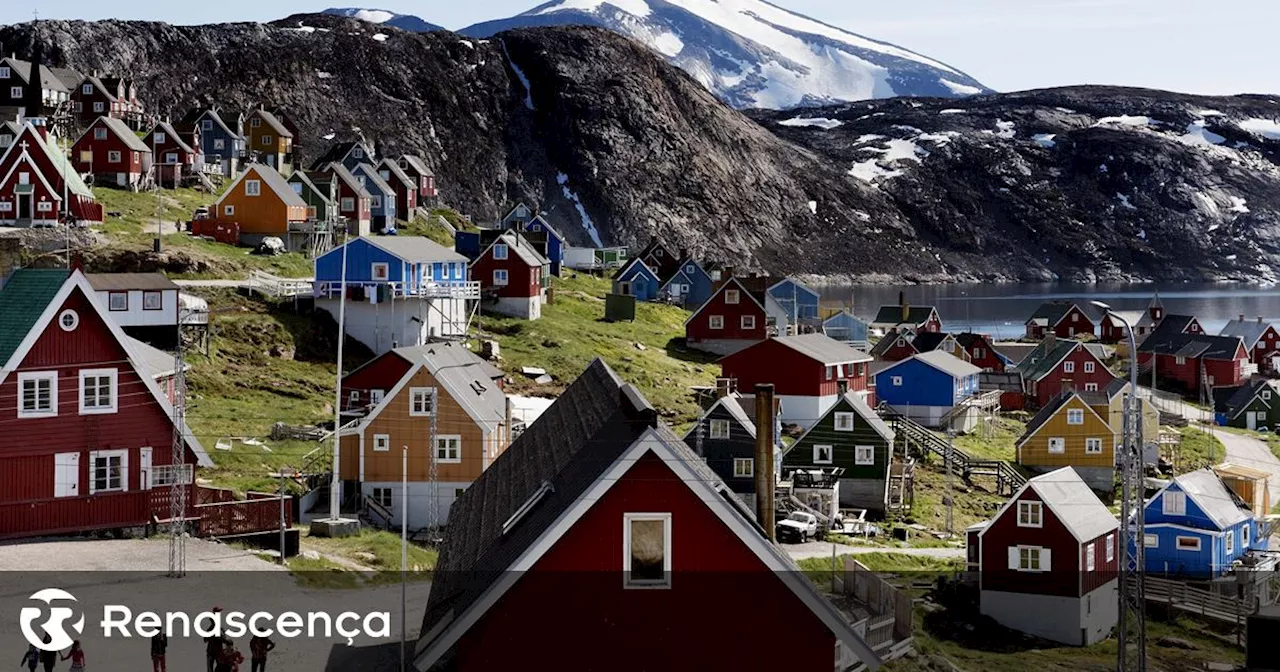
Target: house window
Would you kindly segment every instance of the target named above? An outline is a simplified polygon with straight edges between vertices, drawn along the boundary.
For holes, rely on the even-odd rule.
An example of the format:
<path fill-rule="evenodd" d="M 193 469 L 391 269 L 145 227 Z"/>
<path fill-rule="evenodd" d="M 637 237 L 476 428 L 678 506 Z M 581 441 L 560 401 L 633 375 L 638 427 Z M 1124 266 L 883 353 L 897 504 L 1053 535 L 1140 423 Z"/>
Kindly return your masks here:
<path fill-rule="evenodd" d="M 258 180 L 245 180 L 245 192 L 247 196 L 259 196 L 261 192 L 261 182 Z"/>
<path fill-rule="evenodd" d="M 410 416 L 429 416 L 433 414 L 434 410 L 434 389 L 425 387 L 415 387 L 410 389 Z"/>
<path fill-rule="evenodd" d="M 380 209 L 382 206 L 382 196 L 378 195 L 371 196 L 371 207 L 375 209 Z"/>
<path fill-rule="evenodd" d="M 1159 548 L 1159 539 L 1158 535 L 1154 534 L 1144 534 L 1144 548 Z"/>
<path fill-rule="evenodd" d="M 94 88 L 91 83 L 87 83 L 82 86 L 82 94 L 88 95 L 94 93 Z"/>
<path fill-rule="evenodd" d="M 835 377 L 835 373 L 836 367 L 832 366 L 825 366 L 825 380 L 833 380 Z"/>
<path fill-rule="evenodd" d="M 1095 369 L 1095 363 L 1091 361 L 1086 361 L 1083 366 L 1084 366 L 1084 373 L 1088 374 L 1090 373 L 1094 373 Z"/>
<path fill-rule="evenodd" d="M 508 271 L 504 269 L 498 269 L 493 271 L 493 284 L 497 286 L 506 286 L 509 280 Z"/>
<path fill-rule="evenodd" d="M 1048 438 L 1048 453 L 1053 454 L 1063 454 L 1065 451 L 1065 442 L 1064 438 L 1058 437 Z"/>
<path fill-rule="evenodd" d="M 892 376 L 891 381 L 892 385 L 896 387 L 903 385 L 903 378 L 900 376 Z"/>
<path fill-rule="evenodd" d="M 256 117 L 250 120 L 250 124 L 252 128 L 257 128 L 261 126 L 261 119 Z"/>
<path fill-rule="evenodd" d="M 21 401 L 18 411 L 18 418 L 49 417 L 57 415 L 57 372 L 25 372 L 19 374 L 18 378 L 21 397 Z"/>
<path fill-rule="evenodd" d="M 835 415 L 835 431 L 851 432 L 854 431 L 855 419 L 855 414 L 852 412 L 837 412 Z"/>
<path fill-rule="evenodd" d="M 47 201 L 43 201 L 38 204 L 37 210 L 41 212 L 51 212 L 53 208 L 53 204 Z"/>
<path fill-rule="evenodd" d="M 671 528 L 672 518 L 670 513 L 625 513 L 624 518 L 623 570 L 625 588 L 669 588 L 671 584 Z"/>
<path fill-rule="evenodd" d="M 167 138 L 166 133 L 162 132 L 155 132 L 153 140 L 153 144 L 161 144 L 165 143 Z"/>
<path fill-rule="evenodd" d="M 176 483 L 187 484 L 191 484 L 192 473 L 190 469 L 185 469 L 179 465 L 159 465 L 152 467 L 150 486 L 155 487 L 170 486 Z"/>
<path fill-rule="evenodd" d="M 375 434 L 374 437 L 373 448 L 374 452 L 388 452 L 390 448 L 390 437 L 386 434 Z"/>
<path fill-rule="evenodd" d="M 460 445 L 461 437 L 458 435 L 446 435 L 444 436 L 438 436 L 435 440 L 435 458 L 440 463 L 461 463 Z"/>
<path fill-rule="evenodd" d="M 1176 539 L 1176 549 L 1182 551 L 1195 551 L 1197 552 L 1201 550 L 1201 543 L 1200 538 L 1196 537 L 1178 536 Z"/>
<path fill-rule="evenodd" d="M 1186 361 L 1186 358 L 1182 356 L 1177 356 L 1179 357 L 1175 357 L 1175 363 L 1180 366 L 1185 365 Z"/>
<path fill-rule="evenodd" d="M 235 208 L 234 205 L 228 205 L 223 205 L 224 216 L 234 216 L 235 212 Z"/>
<path fill-rule="evenodd" d="M 1086 454 L 1102 454 L 1102 445 L 1103 443 L 1101 438 L 1086 438 Z"/>
<path fill-rule="evenodd" d="M 1074 373 L 1075 369 L 1074 362 L 1068 361 L 1063 363 L 1063 372 L 1069 374 Z"/>
<path fill-rule="evenodd" d="M 371 499 L 372 498 L 374 502 L 383 507 L 389 509 L 392 505 L 392 489 L 388 487 L 373 487 Z"/>
<path fill-rule="evenodd" d="M 352 150 L 352 157 L 358 159 L 363 158 L 364 153 L 361 149 L 357 147 Z"/>
<path fill-rule="evenodd" d="M 354 201 L 352 197 L 342 197 L 341 200 L 341 211 L 350 211 L 354 209 Z"/>
<path fill-rule="evenodd" d="M 389 277 L 389 264 L 385 262 L 374 262 L 371 266 L 371 278 L 376 281 L 387 281 Z"/>
<path fill-rule="evenodd" d="M 111 451 L 91 451 L 90 456 L 90 494 L 106 491 L 127 491 L 127 450 L 113 450 Z"/>
<path fill-rule="evenodd" d="M 751 315 L 742 315 L 741 318 L 741 328 L 744 330 L 751 330 L 755 328 L 755 316 Z"/>
<path fill-rule="evenodd" d="M 225 141 L 222 139 L 213 139 L 213 150 L 223 150 L 225 147 Z"/>
<path fill-rule="evenodd" d="M 493 257 L 496 260 L 507 260 L 509 251 L 507 244 L 494 244 Z"/>
<path fill-rule="evenodd" d="M 101 113 L 105 111 L 105 107 L 103 102 L 93 102 L 93 111 L 96 113 Z"/>
<path fill-rule="evenodd" d="M 173 165 L 178 163 L 178 154 L 173 152 L 165 153 L 165 160 L 166 164 Z"/>
<path fill-rule="evenodd" d="M 10 97 L 14 99 L 21 99 L 23 96 L 23 91 L 22 87 L 11 87 Z"/>
<path fill-rule="evenodd" d="M 1009 561 L 1010 569 L 1018 571 L 1032 572 L 1049 571 L 1050 567 L 1049 557 L 1050 553 L 1049 549 L 1045 549 L 1038 547 L 1015 546 L 1009 548 Z"/>
<path fill-rule="evenodd" d="M 1248 522 L 1241 528 L 1242 540 L 1242 547 L 1248 548 L 1251 542 L 1250 539 L 1250 528 Z"/>
<path fill-rule="evenodd" d="M 120 163 L 122 159 L 121 152 L 113 150 L 108 152 L 108 163 Z"/>
<path fill-rule="evenodd" d="M 1227 530 L 1224 537 L 1225 547 L 1225 553 L 1229 555 L 1234 554 L 1234 540 L 1235 534 L 1234 530 Z"/>
<path fill-rule="evenodd" d="M 874 447 L 872 446 L 859 445 L 855 447 L 855 465 L 864 466 L 871 466 L 875 464 Z"/>
<path fill-rule="evenodd" d="M 207 131 L 213 129 L 213 124 L 212 120 L 207 119 L 203 120 L 201 125 L 202 129 Z"/>
<path fill-rule="evenodd" d="M 1082 425 L 1084 422 L 1084 411 L 1081 409 L 1069 409 L 1067 413 L 1067 421 L 1069 425 Z"/>
<path fill-rule="evenodd" d="M 1034 501 L 1018 501 L 1018 514 L 1017 527 L 1043 527 L 1043 506 L 1042 502 Z"/>
<path fill-rule="evenodd" d="M 1096 558 L 1094 544 L 1090 543 L 1085 545 L 1084 549 L 1085 557 L 1085 570 L 1089 572 L 1095 571 L 1096 567 Z"/>
<path fill-rule="evenodd" d="M 815 445 L 813 448 L 813 463 L 818 464 L 832 464 L 833 447 L 830 445 Z"/>
<path fill-rule="evenodd" d="M 117 409 L 117 369 L 90 369 L 80 371 L 80 396 L 79 413 L 83 415 L 115 413 Z"/>
<path fill-rule="evenodd" d="M 269 146 L 272 142 L 274 136 L 268 135 L 263 135 L 261 138 L 261 144 L 265 146 Z"/>
<path fill-rule="evenodd" d="M 725 303 L 731 305 L 740 303 L 740 292 L 736 289 L 730 289 L 725 291 Z"/>
<path fill-rule="evenodd" d="M 128 311 L 128 292 L 109 292 L 109 311 Z"/>
<path fill-rule="evenodd" d="M 733 465 L 733 474 L 735 478 L 746 478 L 753 477 L 754 473 L 754 458 L 735 458 Z"/>
<path fill-rule="evenodd" d="M 1084 388 L 1086 392 L 1094 392 L 1098 391 L 1098 383 L 1085 383 L 1085 388 Z"/>
<path fill-rule="evenodd" d="M 163 305 L 162 295 L 162 291 L 144 291 L 143 296 L 143 310 L 161 310 Z"/>
<path fill-rule="evenodd" d="M 1107 563 L 1115 560 L 1115 534 L 1108 534 L 1105 538 L 1105 555 Z"/>
<path fill-rule="evenodd" d="M 720 315 L 711 315 L 709 318 L 709 328 L 715 330 L 721 330 L 724 326 L 724 318 Z"/>
<path fill-rule="evenodd" d="M 713 439 L 726 439 L 730 438 L 730 424 L 728 420 L 718 419 L 714 419 L 710 421 L 710 437 Z"/>
<path fill-rule="evenodd" d="M 1186 515 L 1186 496 L 1185 492 L 1177 491 L 1166 491 L 1162 496 L 1162 513 L 1165 515 Z"/>
<path fill-rule="evenodd" d="M 11 77 L 11 72 L 9 66 L 0 67 L 0 79 L 7 79 Z"/>

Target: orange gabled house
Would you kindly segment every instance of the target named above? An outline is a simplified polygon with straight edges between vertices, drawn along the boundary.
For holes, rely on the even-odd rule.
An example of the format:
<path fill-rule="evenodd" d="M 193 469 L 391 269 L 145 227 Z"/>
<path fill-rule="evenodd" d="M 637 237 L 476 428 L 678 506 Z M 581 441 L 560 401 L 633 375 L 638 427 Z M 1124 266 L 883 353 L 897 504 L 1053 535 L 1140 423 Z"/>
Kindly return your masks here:
<path fill-rule="evenodd" d="M 256 244 L 268 235 L 286 239 L 288 233 L 308 221 L 308 205 L 293 189 L 286 179 L 270 166 L 255 163 L 248 166 L 245 171 L 224 193 L 214 205 L 211 214 L 213 219 L 220 223 L 238 225 L 241 243 Z"/>

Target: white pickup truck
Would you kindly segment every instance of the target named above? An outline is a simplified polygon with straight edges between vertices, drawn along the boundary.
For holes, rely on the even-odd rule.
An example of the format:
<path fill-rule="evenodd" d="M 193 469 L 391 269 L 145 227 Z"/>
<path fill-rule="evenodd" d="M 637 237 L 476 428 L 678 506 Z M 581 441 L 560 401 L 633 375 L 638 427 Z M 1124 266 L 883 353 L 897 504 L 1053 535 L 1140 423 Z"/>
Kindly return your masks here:
<path fill-rule="evenodd" d="M 788 517 L 777 523 L 776 534 L 778 541 L 786 543 L 802 543 L 818 533 L 818 520 L 816 516 L 810 513 L 799 511 L 789 513 Z"/>

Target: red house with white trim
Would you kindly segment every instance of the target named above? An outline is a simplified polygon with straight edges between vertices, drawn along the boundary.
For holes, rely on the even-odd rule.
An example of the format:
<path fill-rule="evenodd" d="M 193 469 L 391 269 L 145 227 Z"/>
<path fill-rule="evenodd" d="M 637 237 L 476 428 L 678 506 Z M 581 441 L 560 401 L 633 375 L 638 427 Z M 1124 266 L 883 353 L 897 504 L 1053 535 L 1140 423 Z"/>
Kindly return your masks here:
<path fill-rule="evenodd" d="M 736 277 L 729 277 L 716 288 L 708 299 L 685 321 L 686 343 L 689 347 L 717 354 L 730 354 L 768 337 L 767 316 L 765 307 L 759 296 L 752 292 Z"/>
<path fill-rule="evenodd" d="M 5 474 L 5 487 L 0 489 L 0 538 L 6 538 L 137 527 L 170 517 L 169 485 L 178 473 L 171 469 L 172 410 L 168 396 L 155 381 L 165 374 L 147 366 L 147 352 L 110 319 L 83 274 L 78 270 L 24 269 L 13 272 L 0 293 L 0 374 L 0 415 L 15 440 L 0 441 L 0 473 Z M 183 426 L 186 448 L 180 462 L 190 465 L 213 466 L 195 437 Z"/>
<path fill-rule="evenodd" d="M 914 334 L 906 331 L 888 333 L 876 343 L 869 353 L 877 360 L 893 362 L 905 360 L 918 353 L 914 345 Z M 935 333 L 933 332 L 921 332 L 925 333 Z"/>
<path fill-rule="evenodd" d="M 968 332 L 955 334 L 956 341 L 968 353 L 971 363 L 987 372 L 998 373 L 1003 373 L 1008 362 L 996 350 L 993 343 L 987 335 Z"/>
<path fill-rule="evenodd" d="M 1257 366 L 1259 371 L 1270 373 L 1274 372 L 1272 365 L 1273 358 L 1280 353 L 1280 333 L 1271 323 L 1265 322 L 1261 316 L 1253 320 L 1246 320 L 1244 315 L 1240 314 L 1238 320 L 1229 321 L 1218 334 L 1222 336 L 1233 336 L 1241 338 L 1253 364 Z"/>
<path fill-rule="evenodd" d="M 550 263 L 537 249 L 534 243 L 516 233 L 507 233 L 499 237 L 477 257 L 471 266 L 471 279 L 481 283 L 482 306 L 501 314 L 532 320 L 540 319 L 541 306 L 545 299 L 545 290 L 550 272 Z"/>
<path fill-rule="evenodd" d="M 1105 390 L 1115 377 L 1105 364 L 1087 347 L 1079 341 L 1059 339 L 1051 335 L 1017 365 L 1017 369 L 1022 375 L 1026 391 L 1027 404 L 1039 408 L 1065 390 L 1095 392 Z"/>
<path fill-rule="evenodd" d="M 1178 316 L 1168 315 L 1158 328 L 1138 345 L 1138 364 L 1149 380 L 1152 366 L 1158 381 L 1191 396 L 1198 396 L 1206 383 L 1211 387 L 1234 387 L 1240 385 L 1258 369 L 1250 360 L 1250 354 L 1240 336 L 1209 336 L 1201 332 L 1189 333 L 1180 329 L 1185 321 Z"/>
<path fill-rule="evenodd" d="M 598 667 L 612 671 L 769 669 L 823 672 L 864 664 L 875 670 L 882 662 L 833 605 L 826 601 L 735 501 L 722 480 L 658 419 L 654 407 L 598 359 L 452 504 L 449 526 L 428 601 L 413 662 L 416 669 L 470 671 L 526 668 L 530 661 L 572 660 L 570 668 Z M 572 652 L 565 650 L 565 633 L 572 633 Z M 751 618 L 726 618 L 726 614 L 750 614 Z"/>
<path fill-rule="evenodd" d="M 29 123 L 23 125 L 0 159 L 0 225 L 15 226 L 29 226 L 39 222 L 56 222 L 61 218 L 84 222 L 101 222 L 103 214 L 102 206 L 96 202 L 92 192 L 71 166 L 63 151 L 58 147 L 56 138 L 47 134 L 46 126 Z"/>
<path fill-rule="evenodd" d="M 1070 466 L 1030 479 L 989 522 L 968 530 L 969 557 L 978 559 L 981 612 L 1011 629 L 1066 644 L 1086 647 L 1108 638 L 1118 619 L 1118 578 L 1120 549 L 1118 536 L 1119 522 Z"/>
<path fill-rule="evenodd" d="M 187 136 L 195 140 L 195 145 L 190 144 L 167 120 L 156 123 L 142 140 L 145 146 L 152 149 L 157 166 L 157 178 L 162 186 L 176 187 L 184 176 L 195 172 L 200 152 L 194 147 L 199 147 L 198 131 L 194 131 Z"/>
<path fill-rule="evenodd" d="M 94 177 L 93 184 L 136 188 L 152 167 L 152 152 L 122 120 L 111 117 L 98 117 L 73 144 L 72 155 L 76 170 L 82 174 L 91 173 Z"/>
<path fill-rule="evenodd" d="M 1083 335 L 1095 335 L 1095 325 L 1090 316 L 1075 303 L 1064 301 L 1051 301 L 1041 305 L 1029 320 L 1025 323 L 1027 339 L 1039 340 L 1050 332 L 1060 338 L 1075 338 Z"/>
<path fill-rule="evenodd" d="M 868 369 L 872 358 L 866 353 L 821 334 L 803 334 L 790 336 L 776 336 L 747 347 L 721 359 L 722 372 L 720 377 L 734 380 L 738 389 L 748 390 L 759 384 L 773 384 L 778 398 L 783 403 L 784 423 L 798 425 L 806 429 L 822 418 L 839 397 L 848 392 L 862 393 L 865 398 L 868 387 Z"/>

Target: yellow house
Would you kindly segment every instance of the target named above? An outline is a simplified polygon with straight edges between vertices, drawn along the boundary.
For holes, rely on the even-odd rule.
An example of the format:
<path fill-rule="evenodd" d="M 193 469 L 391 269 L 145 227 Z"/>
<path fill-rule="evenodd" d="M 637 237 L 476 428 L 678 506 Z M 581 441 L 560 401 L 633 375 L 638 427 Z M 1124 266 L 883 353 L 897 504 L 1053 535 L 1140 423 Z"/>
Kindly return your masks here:
<path fill-rule="evenodd" d="M 287 178 L 293 171 L 293 134 L 273 113 L 260 108 L 253 111 L 246 120 L 246 150 L 249 160 L 258 162 L 270 166 Z"/>
<path fill-rule="evenodd" d="M 1079 392 L 1067 391 L 1050 400 L 1031 420 L 1024 434 L 1016 443 L 1017 463 L 1034 471 L 1044 473 L 1066 466 L 1074 467 L 1078 474 L 1095 490 L 1110 492 L 1114 486 L 1115 446 L 1120 438 L 1107 421 Z"/>
<path fill-rule="evenodd" d="M 1098 414 L 1103 416 L 1117 436 L 1122 438 L 1124 430 L 1124 401 L 1131 387 L 1128 381 L 1117 378 L 1106 390 L 1096 393 L 1088 393 L 1084 395 Z M 1148 399 L 1138 399 L 1142 406 L 1142 435 L 1144 444 L 1157 443 L 1159 435 L 1159 411 Z"/>

